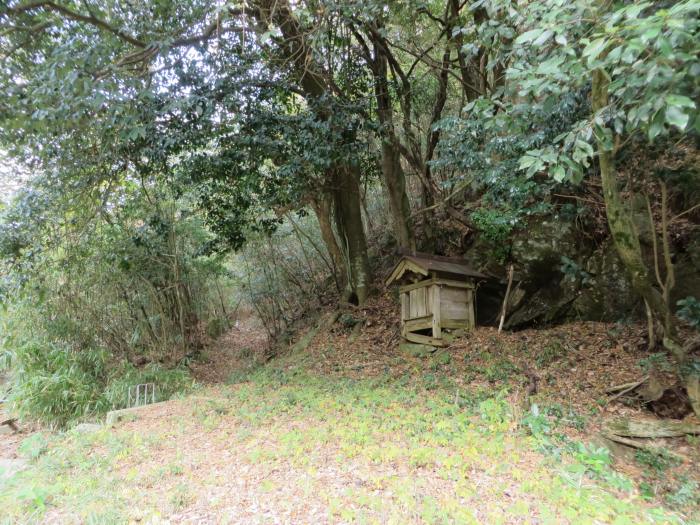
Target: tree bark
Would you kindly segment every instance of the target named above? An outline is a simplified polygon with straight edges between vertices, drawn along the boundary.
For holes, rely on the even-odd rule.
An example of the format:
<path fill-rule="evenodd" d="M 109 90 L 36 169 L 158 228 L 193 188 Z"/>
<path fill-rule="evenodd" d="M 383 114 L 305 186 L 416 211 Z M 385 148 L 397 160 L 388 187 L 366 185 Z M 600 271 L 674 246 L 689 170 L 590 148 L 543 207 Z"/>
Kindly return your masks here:
<path fill-rule="evenodd" d="M 410 203 L 406 191 L 405 174 L 400 159 L 400 153 L 399 140 L 396 134 L 393 117 L 393 112 L 387 76 L 388 71 L 387 58 L 375 41 L 373 71 L 375 79 L 375 93 L 378 117 L 381 125 L 381 169 L 387 192 L 395 237 L 400 247 L 409 250 L 415 250 L 415 241 L 411 221 Z"/>
<path fill-rule="evenodd" d="M 633 288 L 646 302 L 656 318 L 666 329 L 665 339 L 671 344 L 664 343 L 680 364 L 685 361 L 685 353 L 681 346 L 673 343 L 676 336 L 673 323 L 667 323 L 670 318 L 669 308 L 660 292 L 652 286 L 649 273 L 643 260 L 640 242 L 631 214 L 622 199 L 617 183 L 614 153 L 606 146 L 604 138 L 597 134 L 596 138 L 602 186 L 607 218 L 612 238 L 618 254 L 630 277 Z M 608 106 L 608 87 L 609 81 L 604 71 L 598 69 L 593 72 L 591 97 L 592 109 L 596 113 Z"/>
<path fill-rule="evenodd" d="M 405 175 L 400 162 L 399 150 L 386 141 L 382 139 L 382 173 L 388 197 L 394 232 L 397 241 L 400 247 L 409 250 L 415 250 L 415 240 L 411 223 L 410 206 L 405 185 Z"/>
<path fill-rule="evenodd" d="M 464 45 L 463 35 L 460 30 L 453 38 L 456 44 L 457 54 L 463 94 L 467 101 L 471 102 L 476 99 L 484 93 L 479 91 L 477 88 L 481 83 L 478 75 L 473 73 L 478 69 L 478 60 L 475 67 L 472 60 L 468 62 L 462 49 Z M 451 15 L 453 19 L 453 23 L 458 23 L 460 11 L 463 7 L 459 0 L 449 0 Z M 479 13 L 474 13 L 475 22 L 479 25 L 481 21 L 482 14 L 478 9 Z"/>
<path fill-rule="evenodd" d="M 359 178 L 359 170 L 351 166 L 340 166 L 332 171 L 331 178 L 335 183 L 333 189 L 334 207 L 336 227 L 339 235 L 342 251 L 344 252 L 348 277 L 348 292 L 345 299 L 363 305 L 369 295 L 372 279 L 367 252 L 367 247 L 361 210 L 361 201 Z"/>
<path fill-rule="evenodd" d="M 312 198 L 311 203 L 318 221 L 322 239 L 331 258 L 333 269 L 334 277 L 338 291 L 342 292 L 345 288 L 347 284 L 347 275 L 342 252 L 338 244 L 332 225 L 331 212 L 331 208 L 333 197 L 323 193 L 317 198 Z"/>
<path fill-rule="evenodd" d="M 347 299 L 355 298 L 358 304 L 363 304 L 368 295 L 371 284 L 371 274 L 368 261 L 366 240 L 362 220 L 360 200 L 359 175 L 358 170 L 349 158 L 329 170 L 327 182 L 332 196 L 334 216 L 348 277 L 347 281 L 350 292 Z M 334 82 L 332 75 L 319 64 L 309 43 L 307 32 L 293 13 L 289 0 L 257 0 L 255 3 L 257 8 L 256 17 L 261 24 L 266 27 L 273 25 L 278 27 L 282 34 L 282 42 L 279 48 L 279 56 L 293 68 L 301 89 L 308 99 L 319 100 L 326 96 L 341 96 L 339 89 Z M 329 120 L 333 108 L 323 103 L 317 111 L 317 115 L 320 120 Z M 323 238 L 330 243 L 331 236 Z M 334 251 L 331 243 L 330 250 Z"/>

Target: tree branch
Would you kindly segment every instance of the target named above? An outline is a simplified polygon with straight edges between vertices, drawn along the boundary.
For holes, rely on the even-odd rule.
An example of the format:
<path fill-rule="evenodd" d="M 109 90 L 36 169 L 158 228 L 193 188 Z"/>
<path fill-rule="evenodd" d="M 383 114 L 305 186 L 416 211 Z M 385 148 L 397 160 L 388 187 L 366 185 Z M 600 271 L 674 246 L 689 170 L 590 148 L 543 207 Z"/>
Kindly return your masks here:
<path fill-rule="evenodd" d="M 28 13 L 40 9 L 60 13 L 69 19 L 89 24 L 100 28 L 113 34 L 123 40 L 137 47 L 142 48 L 148 47 L 146 43 L 135 37 L 111 25 L 107 22 L 91 14 L 87 16 L 49 0 L 36 0 L 38 1 L 28 2 L 14 7 L 8 8 L 8 12 L 16 14 Z"/>

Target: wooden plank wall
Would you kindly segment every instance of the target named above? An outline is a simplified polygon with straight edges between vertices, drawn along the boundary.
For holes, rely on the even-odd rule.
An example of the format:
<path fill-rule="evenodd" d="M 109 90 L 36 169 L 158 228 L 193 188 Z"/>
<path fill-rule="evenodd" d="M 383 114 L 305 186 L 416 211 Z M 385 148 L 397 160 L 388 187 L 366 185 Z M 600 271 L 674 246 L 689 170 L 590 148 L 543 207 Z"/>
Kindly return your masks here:
<path fill-rule="evenodd" d="M 430 302 L 432 313 L 432 336 L 436 339 L 440 339 L 442 335 L 441 332 L 441 312 L 442 290 L 442 286 L 438 284 L 429 287 Z"/>
<path fill-rule="evenodd" d="M 475 318 L 474 291 L 471 289 L 443 286 L 441 293 L 441 301 L 440 306 L 442 323 L 444 328 L 452 328 L 461 327 L 470 329 L 475 327 Z"/>
<path fill-rule="evenodd" d="M 442 290 L 440 307 L 441 309 L 441 317 L 448 319 L 465 319 L 469 318 L 468 299 L 471 291 L 463 288 L 454 288 L 445 286 Z"/>
<path fill-rule="evenodd" d="M 432 295 L 428 287 L 422 287 L 408 291 L 408 316 L 405 320 L 413 319 L 432 314 L 432 306 L 431 301 Z"/>
<path fill-rule="evenodd" d="M 474 292 L 471 283 L 455 283 L 460 286 L 453 286 L 437 279 L 432 279 L 406 287 L 401 293 L 401 310 L 402 334 L 426 328 L 432 328 L 432 339 L 439 339 L 443 328 L 464 328 L 471 329 L 475 327 L 475 317 Z"/>

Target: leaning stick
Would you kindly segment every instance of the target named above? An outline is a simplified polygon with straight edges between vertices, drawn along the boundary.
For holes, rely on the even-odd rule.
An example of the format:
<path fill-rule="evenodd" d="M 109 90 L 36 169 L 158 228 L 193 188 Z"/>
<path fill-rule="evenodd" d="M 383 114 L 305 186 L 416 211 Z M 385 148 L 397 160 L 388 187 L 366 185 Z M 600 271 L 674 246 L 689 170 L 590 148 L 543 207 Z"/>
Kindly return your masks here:
<path fill-rule="evenodd" d="M 507 309 L 507 305 L 512 284 L 514 270 L 512 262 L 509 266 L 508 275 L 508 282 L 506 291 L 502 307 L 499 326 L 498 330 L 499 334 L 502 330 L 504 323 Z"/>

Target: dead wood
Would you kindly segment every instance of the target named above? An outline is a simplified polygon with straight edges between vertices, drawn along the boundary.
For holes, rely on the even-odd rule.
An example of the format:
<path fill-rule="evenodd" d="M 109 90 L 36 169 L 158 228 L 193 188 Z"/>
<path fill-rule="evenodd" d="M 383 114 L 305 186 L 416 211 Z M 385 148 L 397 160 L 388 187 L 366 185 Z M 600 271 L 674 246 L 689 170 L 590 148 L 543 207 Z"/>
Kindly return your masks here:
<path fill-rule="evenodd" d="M 513 280 L 514 268 L 512 263 L 510 263 L 508 271 L 508 281 L 501 312 L 499 325 L 498 330 L 499 334 L 501 332 L 504 324 L 507 311 L 507 307 L 511 288 Z"/>
<path fill-rule="evenodd" d="M 691 391 L 687 392 L 682 386 L 665 383 L 656 373 L 651 373 L 640 380 L 612 387 L 605 391 L 610 394 L 615 393 L 608 399 L 608 403 L 625 396 L 631 400 L 639 402 L 656 415 L 663 418 L 682 419 L 694 410 L 691 404 Z"/>
<path fill-rule="evenodd" d="M 639 385 L 648 379 L 648 376 L 644 376 L 643 378 L 637 381 L 630 382 L 610 387 L 605 390 L 606 393 L 611 393 L 618 392 L 623 390 L 627 391 L 629 387 L 633 388 Z"/>
<path fill-rule="evenodd" d="M 686 389 L 689 399 L 691 405 L 696 416 L 700 419 L 700 379 L 697 375 L 693 375 L 687 379 L 686 384 Z"/>
<path fill-rule="evenodd" d="M 18 419 L 14 418 L 10 418 L 2 421 L 0 421 L 0 426 L 4 425 L 9 427 L 12 431 L 16 433 L 20 431 L 20 430 L 16 423 Z"/>
<path fill-rule="evenodd" d="M 643 450 L 658 455 L 664 455 L 673 457 L 678 460 L 682 461 L 686 459 L 686 457 L 666 449 L 649 445 L 639 441 L 623 437 L 610 433 L 602 432 L 600 435 L 607 440 L 634 448 L 639 450 Z"/>
<path fill-rule="evenodd" d="M 635 438 L 653 438 L 676 437 L 682 437 L 689 434 L 700 434 L 700 424 L 687 423 L 674 421 L 656 420 L 622 419 L 611 421 L 606 421 L 604 427 L 606 433 L 620 437 Z"/>
<path fill-rule="evenodd" d="M 609 403 L 620 397 L 630 392 L 638 387 L 648 380 L 650 376 L 644 376 L 641 380 L 612 387 L 606 390 L 606 393 L 615 393 L 615 395 L 608 400 Z"/>

